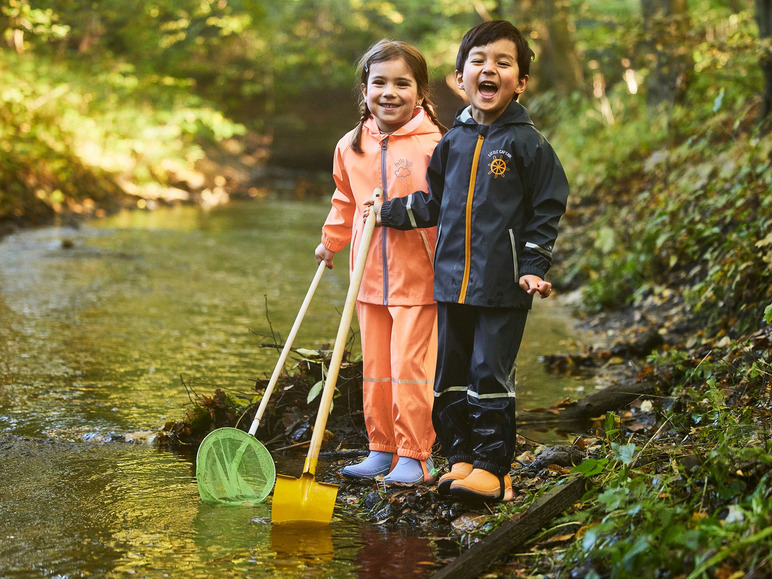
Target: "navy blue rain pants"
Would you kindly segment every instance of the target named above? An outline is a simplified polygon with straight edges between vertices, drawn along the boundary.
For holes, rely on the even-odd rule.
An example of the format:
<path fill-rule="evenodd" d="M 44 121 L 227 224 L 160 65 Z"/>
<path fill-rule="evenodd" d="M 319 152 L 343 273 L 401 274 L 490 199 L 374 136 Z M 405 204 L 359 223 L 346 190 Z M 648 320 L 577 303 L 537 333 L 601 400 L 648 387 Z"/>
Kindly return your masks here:
<path fill-rule="evenodd" d="M 438 302 L 438 357 L 434 388 L 433 423 L 442 452 L 451 465 L 457 462 L 467 462 L 502 477 L 508 473 L 514 458 L 516 439 L 516 419 L 515 382 L 516 358 L 522 339 L 528 313 L 526 309 L 481 307 L 450 303 Z"/>

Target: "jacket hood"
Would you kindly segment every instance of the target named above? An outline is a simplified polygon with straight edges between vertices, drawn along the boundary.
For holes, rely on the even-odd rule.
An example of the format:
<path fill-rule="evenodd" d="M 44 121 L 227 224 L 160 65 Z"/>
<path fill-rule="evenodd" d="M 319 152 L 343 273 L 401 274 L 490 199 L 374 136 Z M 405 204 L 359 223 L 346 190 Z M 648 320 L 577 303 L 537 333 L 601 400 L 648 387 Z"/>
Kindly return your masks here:
<path fill-rule="evenodd" d="M 412 119 L 391 134 L 392 135 L 398 135 L 411 134 L 415 135 L 432 133 L 436 131 L 436 128 L 431 121 L 422 106 L 416 106 Z M 374 117 L 370 116 L 364 123 L 364 127 L 370 134 L 376 138 L 380 138 L 384 135 L 380 130 Z"/>
<path fill-rule="evenodd" d="M 526 108 L 517 101 L 512 101 L 505 111 L 494 121 L 493 125 L 508 125 L 521 124 L 534 125 Z M 471 104 L 458 110 L 454 122 L 454 127 L 464 125 L 475 125 L 479 124 L 472 118 Z"/>

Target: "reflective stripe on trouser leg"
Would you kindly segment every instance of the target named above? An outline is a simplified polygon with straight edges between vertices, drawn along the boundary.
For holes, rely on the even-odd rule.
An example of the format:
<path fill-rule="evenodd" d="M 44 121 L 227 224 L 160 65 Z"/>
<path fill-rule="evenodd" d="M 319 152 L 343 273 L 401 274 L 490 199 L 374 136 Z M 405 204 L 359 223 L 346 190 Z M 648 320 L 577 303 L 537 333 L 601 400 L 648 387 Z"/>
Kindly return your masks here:
<path fill-rule="evenodd" d="M 467 401 L 467 387 L 474 332 L 474 318 L 470 316 L 471 310 L 457 304 L 438 302 L 437 307 L 438 331 L 438 353 L 434 387 L 435 398 L 432 416 L 434 426 L 442 453 L 451 465 L 460 462 L 472 463 L 469 411 Z"/>
<path fill-rule="evenodd" d="M 435 394 L 434 423 L 444 453 L 450 462 L 471 462 L 477 467 L 502 475 L 508 472 L 514 455 L 516 436 L 515 411 L 515 362 L 525 326 L 528 309 L 489 308 L 452 304 L 439 304 L 438 311 L 440 342 Z"/>
<path fill-rule="evenodd" d="M 432 387 L 436 356 L 436 304 L 420 306 L 385 306 L 357 302 L 357 311 L 359 317 L 363 356 L 363 403 L 370 450 L 396 453 L 402 456 L 424 460 L 430 456 L 434 438 L 434 432 L 431 421 L 431 411 L 433 400 Z"/>
<path fill-rule="evenodd" d="M 503 308 L 479 308 L 479 314 L 472 356 L 470 373 L 472 378 L 468 395 L 471 422 L 473 465 L 501 476 L 509 472 L 515 451 L 516 441 L 516 414 L 515 381 L 516 359 L 525 328 L 528 310 Z"/>

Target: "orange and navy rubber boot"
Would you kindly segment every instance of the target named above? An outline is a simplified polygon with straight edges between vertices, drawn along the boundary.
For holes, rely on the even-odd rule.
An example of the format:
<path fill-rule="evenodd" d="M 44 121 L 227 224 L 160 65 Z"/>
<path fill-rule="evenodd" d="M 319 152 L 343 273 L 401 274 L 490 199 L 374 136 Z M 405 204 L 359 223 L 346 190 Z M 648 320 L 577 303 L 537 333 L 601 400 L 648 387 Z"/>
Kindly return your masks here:
<path fill-rule="evenodd" d="M 466 478 L 473 471 L 473 465 L 470 463 L 462 462 L 458 462 L 451 465 L 451 470 L 442 476 L 438 482 L 438 493 L 444 495 L 448 495 L 451 484 L 455 481 Z"/>
<path fill-rule="evenodd" d="M 483 469 L 475 468 L 467 477 L 451 482 L 448 493 L 451 496 L 471 501 L 506 502 L 513 500 L 514 492 L 509 474 L 500 477 Z"/>

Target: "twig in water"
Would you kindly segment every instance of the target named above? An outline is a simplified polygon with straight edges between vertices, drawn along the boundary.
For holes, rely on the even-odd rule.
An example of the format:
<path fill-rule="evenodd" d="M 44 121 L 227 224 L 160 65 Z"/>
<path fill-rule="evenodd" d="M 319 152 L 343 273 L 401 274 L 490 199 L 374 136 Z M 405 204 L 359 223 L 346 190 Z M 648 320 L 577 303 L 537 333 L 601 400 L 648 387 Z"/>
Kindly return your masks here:
<path fill-rule="evenodd" d="M 287 446 L 274 449 L 271 449 L 275 452 L 283 451 L 305 446 L 309 445 L 311 441 L 306 441 L 302 442 Z"/>

